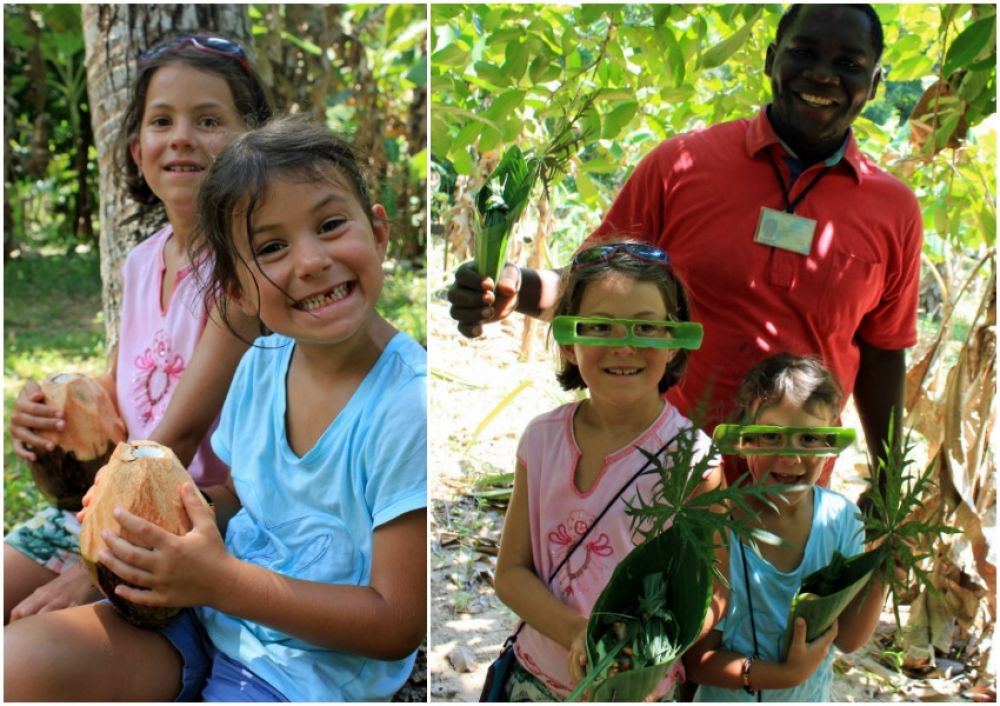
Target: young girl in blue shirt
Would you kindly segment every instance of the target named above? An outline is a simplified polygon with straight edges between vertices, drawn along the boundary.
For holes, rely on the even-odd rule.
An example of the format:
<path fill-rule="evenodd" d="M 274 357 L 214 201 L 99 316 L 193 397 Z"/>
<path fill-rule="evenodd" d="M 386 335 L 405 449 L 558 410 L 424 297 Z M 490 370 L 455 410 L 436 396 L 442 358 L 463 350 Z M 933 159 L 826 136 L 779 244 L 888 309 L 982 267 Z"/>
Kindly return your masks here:
<path fill-rule="evenodd" d="M 389 232 L 384 208 L 371 203 L 354 151 L 323 128 L 288 118 L 237 138 L 219 157 L 202 184 L 199 199 L 201 229 L 215 262 L 210 286 L 225 321 L 235 309 L 256 314 L 272 334 L 258 338 L 239 365 L 212 441 L 215 452 L 233 469 L 229 485 L 242 504 L 236 515 L 215 517 L 187 483 L 181 493 L 194 528 L 184 536 L 175 536 L 125 512 L 120 524 L 141 546 L 107 532 L 101 562 L 135 587 L 119 586 L 119 596 L 141 605 L 194 607 L 160 633 L 131 628 L 105 602 L 39 617 L 68 636 L 54 651 L 7 634 L 5 653 L 8 699 L 359 701 L 386 700 L 407 680 L 426 627 L 426 355 L 420 345 L 385 321 L 376 311 Z"/>
<path fill-rule="evenodd" d="M 724 568 L 729 585 L 726 611 L 719 623 L 685 653 L 684 662 L 688 677 L 699 685 L 695 701 L 829 701 L 832 678 L 833 644 L 844 652 L 853 652 L 868 640 L 877 624 L 888 589 L 873 577 L 826 632 L 807 643 L 805 620 L 797 617 L 787 657 L 780 656 L 791 602 L 805 577 L 830 563 L 836 550 L 848 558 L 863 551 L 863 532 L 858 506 L 842 495 L 815 484 L 827 459 L 819 455 L 796 455 L 792 449 L 787 455 L 747 455 L 751 482 L 793 486 L 772 499 L 773 506 L 748 498 L 748 508 L 732 507 L 734 516 L 756 513 L 751 524 L 786 540 L 782 545 L 759 543 L 759 554 L 730 534 L 728 563 Z M 746 375 L 736 397 L 741 419 L 750 424 L 780 427 L 833 427 L 840 408 L 841 388 L 817 358 L 795 356 L 785 353 L 766 358 Z M 760 434 L 762 445 L 781 433 Z M 717 590 L 726 593 L 723 583 L 716 583 Z"/>

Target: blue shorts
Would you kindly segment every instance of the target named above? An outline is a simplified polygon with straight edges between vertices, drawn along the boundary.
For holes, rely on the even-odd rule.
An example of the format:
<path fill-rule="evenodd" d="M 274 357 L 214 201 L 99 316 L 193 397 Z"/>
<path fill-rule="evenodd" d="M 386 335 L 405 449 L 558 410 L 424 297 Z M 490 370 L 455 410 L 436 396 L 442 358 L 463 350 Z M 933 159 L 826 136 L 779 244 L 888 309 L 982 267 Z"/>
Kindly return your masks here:
<path fill-rule="evenodd" d="M 287 702 L 288 699 L 267 682 L 242 665 L 216 649 L 193 610 L 185 609 L 174 621 L 160 631 L 180 653 L 184 662 L 181 690 L 174 701 L 235 702 Z"/>

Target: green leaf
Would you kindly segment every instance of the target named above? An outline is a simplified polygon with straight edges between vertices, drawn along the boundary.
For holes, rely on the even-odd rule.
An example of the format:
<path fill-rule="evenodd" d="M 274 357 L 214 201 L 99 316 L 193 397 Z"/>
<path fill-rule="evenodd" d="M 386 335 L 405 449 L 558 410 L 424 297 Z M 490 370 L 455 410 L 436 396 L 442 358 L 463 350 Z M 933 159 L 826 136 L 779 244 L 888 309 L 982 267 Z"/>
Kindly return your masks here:
<path fill-rule="evenodd" d="M 466 64 L 469 52 L 461 47 L 456 43 L 451 43 L 434 53 L 431 58 L 432 65 L 451 66 L 462 66 Z"/>
<path fill-rule="evenodd" d="M 487 178 L 476 197 L 476 205 L 479 217 L 474 237 L 475 260 L 480 273 L 496 281 L 506 262 L 511 231 L 526 207 L 538 173 L 538 162 L 533 159 L 526 160 L 520 149 L 514 144 L 504 153 L 495 169 Z"/>
<path fill-rule="evenodd" d="M 432 110 L 431 125 L 431 141 L 432 151 L 438 155 L 446 155 L 450 149 L 451 141 L 449 125 L 446 121 L 437 115 L 434 115 Z"/>
<path fill-rule="evenodd" d="M 280 34 L 282 38 L 290 42 L 302 50 L 312 55 L 319 56 L 323 54 L 323 49 L 312 42 L 301 38 L 285 30 L 281 30 Z"/>
<path fill-rule="evenodd" d="M 742 47 L 749 37 L 754 24 L 759 17 L 762 10 L 758 9 L 750 20 L 739 30 L 704 53 L 701 58 L 701 66 L 705 69 L 714 68 L 721 65 L 738 50 Z"/>
<path fill-rule="evenodd" d="M 499 121 L 506 118 L 510 114 L 523 102 L 526 92 L 520 89 L 511 89 L 495 97 L 490 105 L 482 114 L 486 119 L 494 121 Z"/>
<path fill-rule="evenodd" d="M 594 205 L 598 199 L 598 192 L 593 182 L 584 172 L 580 171 L 575 176 L 577 186 L 580 197 L 587 205 Z"/>
<path fill-rule="evenodd" d="M 610 112 L 604 116 L 604 125 L 602 135 L 603 139 L 614 139 L 621 131 L 632 119 L 638 110 L 639 105 L 637 101 L 631 100 L 622 103 L 617 106 Z"/>
<path fill-rule="evenodd" d="M 467 175 L 472 174 L 475 166 L 467 148 L 449 153 L 455 170 L 458 174 Z"/>
<path fill-rule="evenodd" d="M 427 80 L 427 58 L 426 54 L 422 54 L 414 65 L 409 69 L 405 75 L 406 78 L 417 86 L 425 85 Z"/>
<path fill-rule="evenodd" d="M 529 53 L 525 45 L 517 40 L 508 42 L 505 53 L 505 62 L 501 70 L 515 83 L 523 76 L 527 67 L 529 58 Z"/>
<path fill-rule="evenodd" d="M 946 77 L 963 67 L 978 57 L 991 41 L 995 44 L 996 16 L 994 15 L 979 20 L 967 27 L 953 41 L 946 54 L 943 72 Z"/>
<path fill-rule="evenodd" d="M 510 85 L 510 80 L 504 72 L 500 70 L 500 67 L 487 61 L 478 61 L 471 66 L 475 71 L 477 76 L 480 76 L 496 86 L 502 87 Z"/>
<path fill-rule="evenodd" d="M 498 145 L 502 138 L 500 131 L 488 125 L 483 126 L 479 137 L 478 152 L 483 153 L 491 151 Z"/>

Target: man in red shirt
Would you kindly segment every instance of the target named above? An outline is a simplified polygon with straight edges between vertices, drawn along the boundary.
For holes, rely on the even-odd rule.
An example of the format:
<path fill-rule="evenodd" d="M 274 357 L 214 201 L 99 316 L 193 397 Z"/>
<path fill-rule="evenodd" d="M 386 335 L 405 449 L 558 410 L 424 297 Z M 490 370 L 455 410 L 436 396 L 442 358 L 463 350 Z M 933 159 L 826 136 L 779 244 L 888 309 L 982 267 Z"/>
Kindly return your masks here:
<path fill-rule="evenodd" d="M 643 238 L 667 251 L 689 294 L 693 319 L 704 324 L 703 348 L 691 355 L 684 378 L 667 396 L 688 417 L 707 399 L 702 425 L 708 431 L 730 414 L 735 390 L 744 374 L 760 360 L 779 351 L 819 355 L 837 376 L 846 394 L 853 392 L 872 458 L 881 457 L 891 415 L 898 431 L 905 373 L 904 349 L 915 344 L 922 218 L 911 190 L 860 153 L 850 127 L 876 91 L 881 74 L 882 32 L 878 17 L 869 5 L 794 5 L 783 15 L 774 43 L 768 47 L 765 68 L 771 80 L 773 101 L 755 116 L 667 139 L 640 162 L 587 244 L 624 237 Z M 513 311 L 547 317 L 558 291 L 558 272 L 506 267 L 496 287 L 467 264 L 460 268 L 448 296 L 463 335 L 479 336 L 482 323 L 503 318 Z M 828 484 L 832 463 L 819 482 Z"/>

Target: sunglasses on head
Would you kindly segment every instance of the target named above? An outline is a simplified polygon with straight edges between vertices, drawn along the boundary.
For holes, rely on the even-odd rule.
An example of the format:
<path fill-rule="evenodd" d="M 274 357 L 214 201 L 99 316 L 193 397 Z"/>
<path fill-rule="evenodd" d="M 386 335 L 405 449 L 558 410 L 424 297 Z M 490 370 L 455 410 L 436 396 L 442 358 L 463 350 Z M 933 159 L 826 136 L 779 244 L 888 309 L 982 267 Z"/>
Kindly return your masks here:
<path fill-rule="evenodd" d="M 572 260 L 572 271 L 585 267 L 608 261 L 618 253 L 622 253 L 632 258 L 642 261 L 665 266 L 670 265 L 670 258 L 666 252 L 655 246 L 642 243 L 608 243 L 591 247 L 577 253 Z"/>
<path fill-rule="evenodd" d="M 225 38 L 203 35 L 185 35 L 166 43 L 141 52 L 137 57 L 141 65 L 161 56 L 176 53 L 185 47 L 189 45 L 198 51 L 236 59 L 247 73 L 252 73 L 243 48 L 236 42 Z"/>

